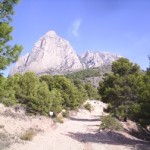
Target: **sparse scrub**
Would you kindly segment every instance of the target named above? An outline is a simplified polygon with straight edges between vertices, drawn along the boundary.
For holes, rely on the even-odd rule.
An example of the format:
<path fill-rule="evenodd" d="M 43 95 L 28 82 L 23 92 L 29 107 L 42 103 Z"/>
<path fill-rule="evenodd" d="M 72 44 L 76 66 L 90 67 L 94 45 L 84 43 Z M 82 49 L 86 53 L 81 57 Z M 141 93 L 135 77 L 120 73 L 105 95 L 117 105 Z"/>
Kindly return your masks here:
<path fill-rule="evenodd" d="M 61 116 L 57 116 L 59 117 L 56 117 L 54 122 L 63 123 L 64 123 L 63 117 Z"/>
<path fill-rule="evenodd" d="M 62 114 L 63 117 L 68 118 L 69 116 L 69 111 L 67 110 L 65 111 L 63 111 Z"/>
<path fill-rule="evenodd" d="M 33 130 L 30 129 L 28 130 L 20 136 L 21 141 L 22 140 L 31 141 L 36 134 L 37 133 Z"/>
<path fill-rule="evenodd" d="M 84 106 L 85 109 L 91 112 L 92 111 L 92 107 L 90 103 L 86 103 Z"/>
<path fill-rule="evenodd" d="M 100 127 L 102 129 L 107 129 L 121 131 L 123 130 L 123 127 L 121 123 L 115 118 L 109 115 L 108 116 L 104 116 L 101 118 L 101 122 Z"/>
<path fill-rule="evenodd" d="M 84 80 L 89 77 L 91 77 L 100 76 L 100 71 L 97 69 L 86 69 L 84 70 L 83 70 L 71 73 L 66 75 L 67 78 L 74 79 L 79 79 Z"/>

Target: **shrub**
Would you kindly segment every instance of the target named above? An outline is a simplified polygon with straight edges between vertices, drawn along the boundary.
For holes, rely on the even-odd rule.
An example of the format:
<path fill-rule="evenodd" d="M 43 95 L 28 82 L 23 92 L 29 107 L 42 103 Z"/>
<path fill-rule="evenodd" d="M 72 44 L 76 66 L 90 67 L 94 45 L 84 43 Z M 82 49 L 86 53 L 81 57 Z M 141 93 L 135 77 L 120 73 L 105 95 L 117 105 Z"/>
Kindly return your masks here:
<path fill-rule="evenodd" d="M 100 127 L 102 129 L 107 129 L 120 131 L 123 130 L 123 126 L 122 125 L 117 119 L 112 117 L 113 116 L 107 115 L 109 116 L 104 116 L 101 118 L 101 122 Z"/>
<path fill-rule="evenodd" d="M 86 103 L 84 106 L 85 109 L 91 112 L 92 111 L 92 107 L 90 103 Z"/>
<path fill-rule="evenodd" d="M 69 111 L 67 110 L 65 111 L 63 111 L 62 114 L 63 117 L 68 118 L 69 116 Z"/>
<path fill-rule="evenodd" d="M 30 130 L 28 130 L 20 136 L 21 141 L 22 140 L 31 141 L 36 134 L 34 130 L 28 129 Z"/>
<path fill-rule="evenodd" d="M 54 122 L 63 123 L 64 123 L 63 117 L 62 116 L 58 116 L 56 117 Z"/>
<path fill-rule="evenodd" d="M 95 99 L 99 100 L 100 99 L 100 95 L 98 93 L 97 87 L 96 89 L 90 82 L 87 82 L 85 85 L 85 89 L 87 93 L 89 99 Z"/>

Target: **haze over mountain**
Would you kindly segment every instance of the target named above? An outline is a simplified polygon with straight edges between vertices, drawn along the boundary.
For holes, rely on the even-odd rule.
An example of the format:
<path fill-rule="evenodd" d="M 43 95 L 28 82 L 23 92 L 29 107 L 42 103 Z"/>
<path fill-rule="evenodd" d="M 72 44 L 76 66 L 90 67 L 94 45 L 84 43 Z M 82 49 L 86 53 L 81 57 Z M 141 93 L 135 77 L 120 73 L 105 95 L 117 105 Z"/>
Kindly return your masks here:
<path fill-rule="evenodd" d="M 36 73 L 37 75 L 48 74 L 62 74 L 68 72 L 72 72 L 84 69 L 101 67 L 104 65 L 108 65 L 119 58 L 121 57 L 107 52 L 95 52 L 89 51 L 84 54 L 85 55 L 78 56 L 68 41 L 59 36 L 54 32 L 56 31 L 49 31 L 36 42 L 31 52 L 28 54 L 19 58 L 15 65 L 11 70 L 10 75 L 14 75 L 16 73 L 23 73 L 28 71 L 32 71 Z"/>

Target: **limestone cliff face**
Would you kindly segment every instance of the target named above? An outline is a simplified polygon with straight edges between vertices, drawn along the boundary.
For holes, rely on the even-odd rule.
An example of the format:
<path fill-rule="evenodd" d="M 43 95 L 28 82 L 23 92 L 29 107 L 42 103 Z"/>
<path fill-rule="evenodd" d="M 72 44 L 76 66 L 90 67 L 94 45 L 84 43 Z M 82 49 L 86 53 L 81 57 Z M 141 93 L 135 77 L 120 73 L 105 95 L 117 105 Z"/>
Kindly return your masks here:
<path fill-rule="evenodd" d="M 95 52 L 89 51 L 87 52 L 83 55 L 79 56 L 81 62 L 85 69 L 86 68 L 94 68 L 101 67 L 105 65 L 110 65 L 114 60 L 115 62 L 118 58 L 122 57 L 120 56 L 106 52 Z"/>
<path fill-rule="evenodd" d="M 21 57 L 18 61 L 15 66 L 11 71 L 11 75 L 15 74 L 16 73 L 23 73 L 28 71 L 32 71 L 36 73 L 37 74 L 59 74 L 70 71 L 74 71 L 83 69 L 83 67 L 79 59 L 69 42 L 62 38 L 57 35 L 56 34 L 54 31 L 50 31 L 48 32 L 36 42 L 31 52 L 31 53 L 26 56 Z"/>
<path fill-rule="evenodd" d="M 36 42 L 31 52 L 22 57 L 19 58 L 15 65 L 11 70 L 10 75 L 14 75 L 16 73 L 24 73 L 28 71 L 32 71 L 36 73 L 37 75 L 48 74 L 63 74 L 67 72 L 71 72 L 80 70 L 88 68 L 91 68 L 100 67 L 104 65 L 111 64 L 111 63 L 119 58 L 119 56 L 104 52 L 95 52 L 97 53 L 92 52 L 88 52 L 81 56 L 77 55 L 68 41 L 60 37 L 53 31 L 49 31 Z"/>

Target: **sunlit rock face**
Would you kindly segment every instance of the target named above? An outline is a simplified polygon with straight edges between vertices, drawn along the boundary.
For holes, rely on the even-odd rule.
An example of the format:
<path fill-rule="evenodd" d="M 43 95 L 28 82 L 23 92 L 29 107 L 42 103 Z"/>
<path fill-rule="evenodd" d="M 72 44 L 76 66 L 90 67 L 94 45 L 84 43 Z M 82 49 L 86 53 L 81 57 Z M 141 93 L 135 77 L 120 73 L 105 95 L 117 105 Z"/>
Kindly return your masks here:
<path fill-rule="evenodd" d="M 104 65 L 111 64 L 111 63 L 119 58 L 119 56 L 104 52 L 89 52 L 89 51 L 83 55 L 79 56 L 76 53 L 68 41 L 59 36 L 53 31 L 49 31 L 36 42 L 31 52 L 28 54 L 19 58 L 15 65 L 11 70 L 10 75 L 13 75 L 17 73 L 24 73 L 30 71 L 34 72 L 38 75 L 49 74 L 55 75 L 53 74 L 63 74 L 67 72 L 72 72 L 88 68 L 91 68 L 100 67 Z"/>
<path fill-rule="evenodd" d="M 73 49 L 69 42 L 64 39 L 60 37 L 53 31 L 50 31 L 48 32 L 36 42 L 31 52 L 27 55 L 20 58 L 14 67 L 11 71 L 11 75 L 15 74 L 16 73 L 23 73 L 28 71 L 32 71 L 36 73 L 37 74 L 59 74 L 70 71 L 74 71 L 83 69 L 83 67 L 77 55 Z"/>
<path fill-rule="evenodd" d="M 79 56 L 81 62 L 85 69 L 86 68 L 96 68 L 101 67 L 105 65 L 109 65 L 114 61 L 115 61 L 121 57 L 121 56 L 109 53 L 110 52 L 95 52 L 89 51 L 87 52 L 83 55 Z"/>

